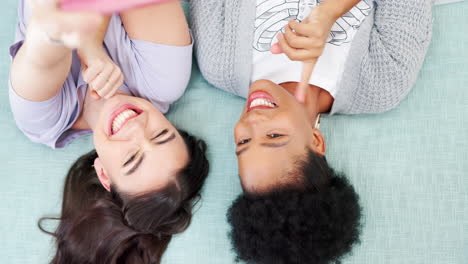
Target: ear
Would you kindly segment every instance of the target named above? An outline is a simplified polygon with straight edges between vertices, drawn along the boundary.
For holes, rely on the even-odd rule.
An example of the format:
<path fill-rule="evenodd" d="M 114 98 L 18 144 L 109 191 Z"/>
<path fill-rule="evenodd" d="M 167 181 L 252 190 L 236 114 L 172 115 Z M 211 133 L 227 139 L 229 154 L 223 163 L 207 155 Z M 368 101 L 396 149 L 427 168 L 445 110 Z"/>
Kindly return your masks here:
<path fill-rule="evenodd" d="M 310 147 L 314 152 L 322 156 L 324 156 L 326 151 L 326 145 L 324 137 L 320 130 L 319 130 L 315 128 L 313 130 L 312 141 Z"/>
<path fill-rule="evenodd" d="M 94 162 L 94 168 L 96 171 L 98 178 L 105 189 L 110 192 L 110 187 L 111 183 L 110 179 L 107 174 L 107 173 L 104 168 L 102 163 L 99 158 L 96 158 Z"/>

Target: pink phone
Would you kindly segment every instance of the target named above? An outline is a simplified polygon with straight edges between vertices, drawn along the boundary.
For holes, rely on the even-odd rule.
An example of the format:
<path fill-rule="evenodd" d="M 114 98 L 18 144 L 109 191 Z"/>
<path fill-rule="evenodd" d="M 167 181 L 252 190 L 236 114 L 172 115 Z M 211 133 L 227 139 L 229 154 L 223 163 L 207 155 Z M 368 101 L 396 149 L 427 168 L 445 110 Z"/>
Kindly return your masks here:
<path fill-rule="evenodd" d="M 167 2 L 172 0 L 61 0 L 61 8 L 66 11 L 88 11 L 101 13 L 105 14 L 109 14 L 116 13 L 129 9 L 143 6 L 153 4 Z"/>

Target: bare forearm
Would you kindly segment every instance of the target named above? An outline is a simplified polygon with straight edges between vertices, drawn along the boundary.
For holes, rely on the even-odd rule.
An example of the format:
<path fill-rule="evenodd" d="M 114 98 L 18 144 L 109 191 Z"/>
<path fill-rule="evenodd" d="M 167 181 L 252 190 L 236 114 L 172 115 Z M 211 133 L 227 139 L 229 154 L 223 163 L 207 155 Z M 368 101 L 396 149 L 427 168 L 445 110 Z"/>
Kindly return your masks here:
<path fill-rule="evenodd" d="M 55 44 L 47 40 L 47 39 L 40 30 L 36 29 L 34 20 L 31 20 L 25 40 L 15 57 L 12 64 L 11 73 L 11 80 L 12 86 L 17 94 L 28 100 L 35 101 L 44 101 L 54 96 L 62 86 L 69 72 L 72 60 L 72 50 L 63 46 Z"/>
<path fill-rule="evenodd" d="M 50 41 L 45 33 L 39 29 L 33 20 L 32 20 L 28 27 L 26 35 L 25 40 L 17 55 L 14 59 L 18 59 L 18 56 L 24 56 L 29 62 L 38 67 L 52 67 L 61 62 L 65 57 L 70 56 L 72 49 L 69 48 Z"/>
<path fill-rule="evenodd" d="M 58 1 L 27 1 L 28 4 L 31 9 L 31 17 L 25 33 L 25 40 L 22 46 L 18 51 L 13 61 L 11 71 L 11 82 L 14 90 L 22 97 L 31 101 L 44 101 L 56 95 L 63 85 L 69 73 L 73 58 L 72 48 L 80 47 L 82 43 L 89 40 L 89 34 L 94 34 L 98 25 L 100 25 L 102 18 L 99 14 L 75 12 L 70 13 L 61 11 L 57 5 Z"/>
<path fill-rule="evenodd" d="M 109 25 L 110 20 L 110 16 L 106 16 L 101 23 L 92 37 L 77 50 L 79 56 L 82 58 L 86 56 L 92 56 L 96 50 L 102 50 L 103 44 L 104 39 Z"/>
<path fill-rule="evenodd" d="M 106 34 L 109 24 L 110 20 L 110 16 L 105 16 L 102 22 L 95 33 L 93 39 L 95 43 L 97 43 L 102 44 Z"/>
<path fill-rule="evenodd" d="M 129 36 L 134 39 L 142 40 L 162 44 L 176 46 L 185 46 L 191 44 L 191 39 L 188 26 L 182 7 L 178 1 L 168 1 L 170 2 L 129 10 L 120 14 L 124 26 Z"/>
<path fill-rule="evenodd" d="M 335 20 L 337 19 L 346 13 L 350 10 L 362 0 L 326 0 L 320 5 L 323 10 L 333 16 Z"/>

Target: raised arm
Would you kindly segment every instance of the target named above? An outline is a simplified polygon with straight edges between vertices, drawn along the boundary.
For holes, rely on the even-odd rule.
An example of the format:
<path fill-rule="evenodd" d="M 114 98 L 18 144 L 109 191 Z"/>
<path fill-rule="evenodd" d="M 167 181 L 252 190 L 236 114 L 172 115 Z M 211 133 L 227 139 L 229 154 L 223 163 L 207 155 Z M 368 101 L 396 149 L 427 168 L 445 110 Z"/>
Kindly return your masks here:
<path fill-rule="evenodd" d="M 151 5 L 126 11 L 112 18 L 111 27 L 105 39 L 108 52 L 117 64 L 121 67 L 125 77 L 125 83 L 130 93 L 148 100 L 155 105 L 164 113 L 169 109 L 169 105 L 181 97 L 185 90 L 190 79 L 192 63 L 192 43 L 189 28 L 183 10 L 179 1 L 170 1 L 165 3 Z M 115 23 L 124 26 L 116 28 Z"/>
<path fill-rule="evenodd" d="M 84 82 L 87 82 L 92 92 L 92 96 L 97 99 L 102 98 L 108 99 L 114 95 L 122 85 L 124 80 L 124 77 L 120 68 L 112 59 L 104 48 L 104 40 L 110 21 L 110 16 L 106 16 L 101 24 L 90 38 L 77 49 L 80 58 L 83 70 L 82 73 Z"/>
<path fill-rule="evenodd" d="M 284 53 L 292 60 L 300 61 L 304 62 L 301 81 L 296 90 L 295 96 L 299 102 L 305 102 L 306 95 L 309 91 L 309 82 L 316 63 L 318 59 L 322 54 L 329 35 L 333 25 L 339 17 L 350 11 L 361 0 L 327 0 L 315 7 L 309 16 L 300 22 L 293 20 L 286 26 L 284 36 L 280 33 L 278 36 L 279 42 L 271 48 L 272 53 Z"/>
<path fill-rule="evenodd" d="M 32 9 L 32 14 L 26 29 L 24 42 L 13 59 L 10 77 L 12 86 L 16 93 L 23 98 L 30 101 L 44 101 L 55 96 L 62 86 L 69 72 L 72 61 L 72 46 L 66 46 L 59 44 L 60 41 L 81 38 L 93 30 L 94 27 L 101 22 L 101 18 L 93 14 L 80 13 L 66 14 L 58 10 L 54 1 L 44 1 L 44 3 L 35 5 Z M 76 44 L 76 41 L 70 41 L 71 45 Z"/>
<path fill-rule="evenodd" d="M 129 10 L 120 14 L 123 23 L 128 35 L 133 39 L 146 41 L 161 44 L 175 46 L 184 46 L 192 44 L 188 26 L 182 7 L 178 1 L 168 1 L 170 2 L 159 4 L 155 4 L 151 6 Z"/>

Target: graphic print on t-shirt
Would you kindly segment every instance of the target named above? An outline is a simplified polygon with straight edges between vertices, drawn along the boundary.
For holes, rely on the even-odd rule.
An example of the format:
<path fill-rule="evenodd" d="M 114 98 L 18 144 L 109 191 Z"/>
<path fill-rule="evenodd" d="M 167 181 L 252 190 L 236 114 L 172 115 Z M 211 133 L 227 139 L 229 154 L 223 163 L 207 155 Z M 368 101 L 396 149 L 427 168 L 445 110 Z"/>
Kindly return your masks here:
<path fill-rule="evenodd" d="M 254 49 L 260 52 L 264 52 L 269 51 L 277 34 L 282 31 L 287 24 L 289 19 L 293 19 L 300 22 L 304 20 L 317 5 L 325 0 L 257 0 L 254 40 Z M 371 4 L 369 4 L 371 0 L 362 0 L 348 12 L 338 19 L 333 26 L 326 42 L 333 45 L 339 46 L 350 41 L 351 37 L 358 29 L 364 19 L 369 15 L 372 8 Z"/>

